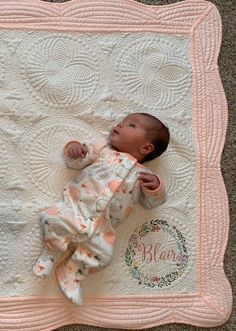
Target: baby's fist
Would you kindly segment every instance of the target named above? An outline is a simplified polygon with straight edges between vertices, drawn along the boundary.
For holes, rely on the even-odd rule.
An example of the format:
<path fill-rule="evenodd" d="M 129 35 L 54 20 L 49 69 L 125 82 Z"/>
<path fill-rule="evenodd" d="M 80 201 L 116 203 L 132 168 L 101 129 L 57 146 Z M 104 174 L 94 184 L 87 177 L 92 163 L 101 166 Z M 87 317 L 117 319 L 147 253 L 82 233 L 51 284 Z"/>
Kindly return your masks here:
<path fill-rule="evenodd" d="M 67 143 L 64 149 L 64 153 L 67 157 L 75 159 L 81 158 L 85 158 L 88 151 L 87 146 L 76 141 L 72 141 L 68 143 Z"/>
<path fill-rule="evenodd" d="M 150 173 L 144 172 L 139 172 L 139 176 L 138 179 L 140 184 L 142 188 L 150 190 L 154 190 L 158 188 L 160 184 L 160 182 L 159 178 L 155 175 Z"/>

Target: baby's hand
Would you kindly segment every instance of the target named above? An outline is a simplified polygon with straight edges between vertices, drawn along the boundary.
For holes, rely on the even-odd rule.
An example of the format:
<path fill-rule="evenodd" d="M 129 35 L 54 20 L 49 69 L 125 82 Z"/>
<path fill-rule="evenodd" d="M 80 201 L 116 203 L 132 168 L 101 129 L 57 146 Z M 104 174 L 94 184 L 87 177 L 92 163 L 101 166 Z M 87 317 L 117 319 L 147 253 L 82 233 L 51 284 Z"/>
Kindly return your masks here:
<path fill-rule="evenodd" d="M 88 151 L 88 150 L 87 146 L 76 141 L 70 141 L 65 147 L 64 152 L 65 156 L 75 159 L 80 158 L 85 158 Z"/>
<path fill-rule="evenodd" d="M 160 184 L 160 182 L 157 176 L 153 174 L 145 172 L 139 172 L 140 175 L 138 177 L 139 182 L 142 188 L 145 188 L 150 190 L 154 190 L 158 188 Z"/>

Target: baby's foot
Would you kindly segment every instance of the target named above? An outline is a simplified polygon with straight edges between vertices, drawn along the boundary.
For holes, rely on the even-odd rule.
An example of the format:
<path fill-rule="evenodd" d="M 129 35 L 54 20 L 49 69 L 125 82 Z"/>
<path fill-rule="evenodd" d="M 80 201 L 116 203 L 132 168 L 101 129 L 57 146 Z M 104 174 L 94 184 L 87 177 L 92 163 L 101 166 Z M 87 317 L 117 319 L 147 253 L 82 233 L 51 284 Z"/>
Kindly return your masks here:
<path fill-rule="evenodd" d="M 47 253 L 48 252 L 43 251 L 42 253 L 35 263 L 33 267 L 33 271 L 36 276 L 44 278 L 50 274 L 53 268 L 55 258 Z"/>
<path fill-rule="evenodd" d="M 79 268 L 78 264 L 70 260 L 67 259 L 60 264 L 59 264 L 55 271 L 56 277 L 59 284 L 61 290 L 69 300 L 78 305 L 82 305 L 83 302 L 82 297 L 82 292 L 80 284 L 80 281 L 78 277 L 78 268 Z"/>

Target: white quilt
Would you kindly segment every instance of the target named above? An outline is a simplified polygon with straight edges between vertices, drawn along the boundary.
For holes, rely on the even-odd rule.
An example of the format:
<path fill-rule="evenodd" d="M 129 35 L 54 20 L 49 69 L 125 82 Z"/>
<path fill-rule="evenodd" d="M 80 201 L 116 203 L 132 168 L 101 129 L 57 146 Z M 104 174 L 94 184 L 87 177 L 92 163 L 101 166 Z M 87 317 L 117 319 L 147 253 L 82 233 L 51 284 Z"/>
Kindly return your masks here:
<path fill-rule="evenodd" d="M 100 131 L 106 132 L 116 121 L 133 112 L 147 112 L 158 117 L 169 127 L 171 138 L 168 150 L 157 160 L 150 162 L 150 167 L 162 176 L 167 188 L 168 201 L 156 210 L 148 211 L 138 206 L 133 214 L 118 230 L 118 239 L 113 263 L 106 269 L 84 281 L 83 288 L 85 297 L 89 297 L 131 294 L 148 294 L 189 293 L 194 292 L 196 285 L 195 261 L 196 223 L 196 190 L 195 165 L 196 161 L 192 119 L 192 82 L 188 36 L 174 36 L 152 33 L 133 33 L 69 34 L 47 32 L 15 31 L 1 30 L 0 35 L 0 192 L 0 259 L 0 293 L 2 297 L 41 295 L 62 296 L 53 275 L 47 279 L 37 279 L 32 272 L 32 264 L 40 252 L 42 244 L 38 223 L 38 215 L 41 210 L 59 200 L 63 187 L 67 181 L 75 176 L 75 171 L 66 168 L 63 158 L 63 146 L 70 139 L 86 140 Z"/>

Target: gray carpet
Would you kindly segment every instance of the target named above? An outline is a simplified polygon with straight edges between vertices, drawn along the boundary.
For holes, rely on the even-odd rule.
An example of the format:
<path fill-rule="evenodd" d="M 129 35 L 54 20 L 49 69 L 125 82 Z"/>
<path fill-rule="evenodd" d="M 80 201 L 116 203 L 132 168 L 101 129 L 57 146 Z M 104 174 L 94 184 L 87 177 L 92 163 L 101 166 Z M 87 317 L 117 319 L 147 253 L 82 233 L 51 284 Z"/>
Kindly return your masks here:
<path fill-rule="evenodd" d="M 236 252 L 235 248 L 236 238 L 236 195 L 235 191 L 236 185 L 236 134 L 236 116 L 234 108 L 236 104 L 235 93 L 235 84 L 234 84 L 236 51 L 235 42 L 236 38 L 235 31 L 236 3 L 235 0 L 211 0 L 211 2 L 215 4 L 220 12 L 223 25 L 223 36 L 221 52 L 219 58 L 219 66 L 221 76 L 228 102 L 229 112 L 229 122 L 225 146 L 222 157 L 222 171 L 229 199 L 231 223 L 229 236 L 229 240 L 225 256 L 225 271 L 234 291 L 234 303 L 235 301 L 236 275 Z M 186 325 L 174 324 L 147 329 L 153 331 L 200 331 L 209 330 L 208 328 L 202 328 Z M 63 327 L 57 329 L 57 331 L 104 331 L 109 329 L 78 325 L 72 325 Z M 213 328 L 210 330 L 220 331 L 232 331 L 236 330 L 236 314 L 235 303 L 234 306 L 234 310 L 229 320 L 224 326 Z M 147 4 L 157 5 L 162 4 L 169 4 L 179 2 L 178 0 L 135 0 Z M 64 2 L 64 0 L 47 0 L 53 2 Z M 117 331 L 120 329 L 111 329 Z"/>

